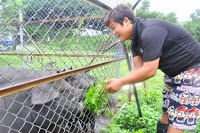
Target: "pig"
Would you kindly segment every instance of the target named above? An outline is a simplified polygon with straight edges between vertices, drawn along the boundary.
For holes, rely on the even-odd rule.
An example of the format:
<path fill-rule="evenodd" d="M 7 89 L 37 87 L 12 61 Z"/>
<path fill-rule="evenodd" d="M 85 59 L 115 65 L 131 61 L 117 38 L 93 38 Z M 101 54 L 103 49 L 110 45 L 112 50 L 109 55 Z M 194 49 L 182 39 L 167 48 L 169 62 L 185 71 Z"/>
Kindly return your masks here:
<path fill-rule="evenodd" d="M 13 133 L 17 132 L 28 133 L 28 132 L 33 133 L 40 132 L 38 133 L 49 132 L 55 133 L 76 132 L 86 132 L 88 131 L 87 127 L 89 120 L 84 120 L 91 114 L 87 113 L 83 114 L 83 108 L 82 103 L 84 95 L 86 90 L 82 89 L 78 89 L 64 79 L 61 79 L 56 81 L 42 85 L 14 94 L 0 98 L 0 131 L 3 132 Z M 6 68 L 0 68 L 0 86 L 4 87 L 34 79 L 52 74 L 52 71 L 34 71 L 29 69 L 19 68 L 14 68 L 8 67 Z"/>

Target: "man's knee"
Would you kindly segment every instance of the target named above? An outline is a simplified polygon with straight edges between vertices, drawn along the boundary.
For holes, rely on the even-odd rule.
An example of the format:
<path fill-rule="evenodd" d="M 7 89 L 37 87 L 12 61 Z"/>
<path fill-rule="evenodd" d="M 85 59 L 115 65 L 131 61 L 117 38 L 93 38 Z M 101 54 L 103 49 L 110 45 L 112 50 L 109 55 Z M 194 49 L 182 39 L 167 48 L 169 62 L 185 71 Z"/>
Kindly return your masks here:
<path fill-rule="evenodd" d="M 165 124 L 168 124 L 168 114 L 167 113 L 163 113 L 162 117 L 160 121 Z"/>

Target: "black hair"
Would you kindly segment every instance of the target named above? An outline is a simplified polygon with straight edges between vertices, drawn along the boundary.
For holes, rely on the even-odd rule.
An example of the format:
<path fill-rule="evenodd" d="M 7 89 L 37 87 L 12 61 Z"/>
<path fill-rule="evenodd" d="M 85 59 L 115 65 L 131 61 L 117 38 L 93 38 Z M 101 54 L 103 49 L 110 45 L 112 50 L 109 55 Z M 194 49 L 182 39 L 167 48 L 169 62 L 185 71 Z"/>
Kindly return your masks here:
<path fill-rule="evenodd" d="M 121 4 L 117 6 L 110 11 L 106 16 L 104 20 L 105 25 L 107 26 L 109 25 L 109 21 L 111 20 L 115 20 L 114 21 L 119 23 L 123 26 L 124 17 L 126 17 L 133 23 L 135 22 L 136 16 L 135 16 L 133 11 L 129 6 L 124 4 Z"/>

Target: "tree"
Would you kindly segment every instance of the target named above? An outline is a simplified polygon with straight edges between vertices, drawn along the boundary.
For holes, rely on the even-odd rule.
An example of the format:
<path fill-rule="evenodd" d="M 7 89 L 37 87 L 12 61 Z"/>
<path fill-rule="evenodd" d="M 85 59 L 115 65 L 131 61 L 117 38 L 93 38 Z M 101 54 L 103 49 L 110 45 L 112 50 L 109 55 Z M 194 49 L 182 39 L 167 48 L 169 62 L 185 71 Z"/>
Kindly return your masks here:
<path fill-rule="evenodd" d="M 2 0 L 2 7 L 1 18 L 3 21 L 3 23 L 8 23 L 14 21 L 19 21 L 19 9 L 25 8 L 24 7 L 24 6 L 22 2 L 24 1 L 22 0 L 17 0 L 12 2 L 8 2 L 8 0 Z"/>
<path fill-rule="evenodd" d="M 138 17 L 143 19 L 146 18 L 153 18 L 162 19 L 175 23 L 177 23 L 177 18 L 175 13 L 174 12 L 168 13 L 170 14 L 164 15 L 163 13 L 155 11 L 151 11 L 149 10 L 150 8 L 150 4 L 149 0 L 145 0 L 142 2 L 142 6 L 138 9 L 137 8 L 136 13 Z"/>
<path fill-rule="evenodd" d="M 53 0 L 24 0 L 22 4 L 26 5 L 24 9 L 24 17 L 25 21 L 26 21 L 47 20 L 52 19 L 73 18 L 75 18 L 87 16 L 92 16 L 103 15 L 102 10 L 81 0 L 61 0 L 57 1 Z M 90 28 L 94 29 L 103 30 L 105 27 L 102 19 L 91 19 L 93 20 L 89 20 L 79 21 L 81 20 L 61 21 L 44 23 L 39 27 L 40 24 L 31 24 L 26 26 L 26 28 L 30 35 L 35 39 L 40 37 L 48 32 L 49 36 L 54 37 L 57 33 L 61 33 L 61 30 L 63 30 L 62 33 L 65 33 L 61 35 L 69 34 L 67 35 L 74 35 L 70 33 L 75 31 L 72 29 L 79 29 L 81 25 L 81 29 L 86 28 Z M 34 33 L 34 35 L 31 34 Z"/>
<path fill-rule="evenodd" d="M 144 0 L 142 3 L 142 7 L 140 8 L 141 10 L 146 12 L 149 11 L 150 7 L 150 3 L 149 0 Z"/>
<path fill-rule="evenodd" d="M 191 21 L 187 21 L 183 23 L 183 27 L 187 30 L 200 42 L 200 9 L 196 9 L 198 10 L 194 10 L 196 11 L 190 15 Z"/>
<path fill-rule="evenodd" d="M 196 9 L 195 12 L 190 15 L 190 18 L 193 20 L 199 20 L 200 18 L 200 9 Z"/>

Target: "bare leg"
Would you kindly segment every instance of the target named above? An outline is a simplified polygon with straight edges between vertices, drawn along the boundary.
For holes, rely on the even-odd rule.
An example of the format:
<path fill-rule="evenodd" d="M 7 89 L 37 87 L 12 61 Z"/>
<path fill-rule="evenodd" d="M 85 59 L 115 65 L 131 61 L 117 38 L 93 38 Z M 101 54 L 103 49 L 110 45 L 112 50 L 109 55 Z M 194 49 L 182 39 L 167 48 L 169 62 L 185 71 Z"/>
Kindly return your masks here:
<path fill-rule="evenodd" d="M 170 126 L 169 125 L 167 132 L 168 133 L 183 133 L 183 130 L 177 129 Z M 162 117 L 161 122 L 165 124 L 168 124 L 168 114 L 167 113 L 163 113 Z"/>
<path fill-rule="evenodd" d="M 157 133 L 167 133 L 168 125 L 168 117 L 167 113 L 163 113 L 163 115 L 160 121 L 158 121 L 157 126 Z"/>
<path fill-rule="evenodd" d="M 161 122 L 165 124 L 168 124 L 168 114 L 163 112 L 163 113 L 162 117 Z"/>
<path fill-rule="evenodd" d="M 183 133 L 183 130 L 177 129 L 170 126 L 168 128 L 168 132 L 166 133 Z"/>

